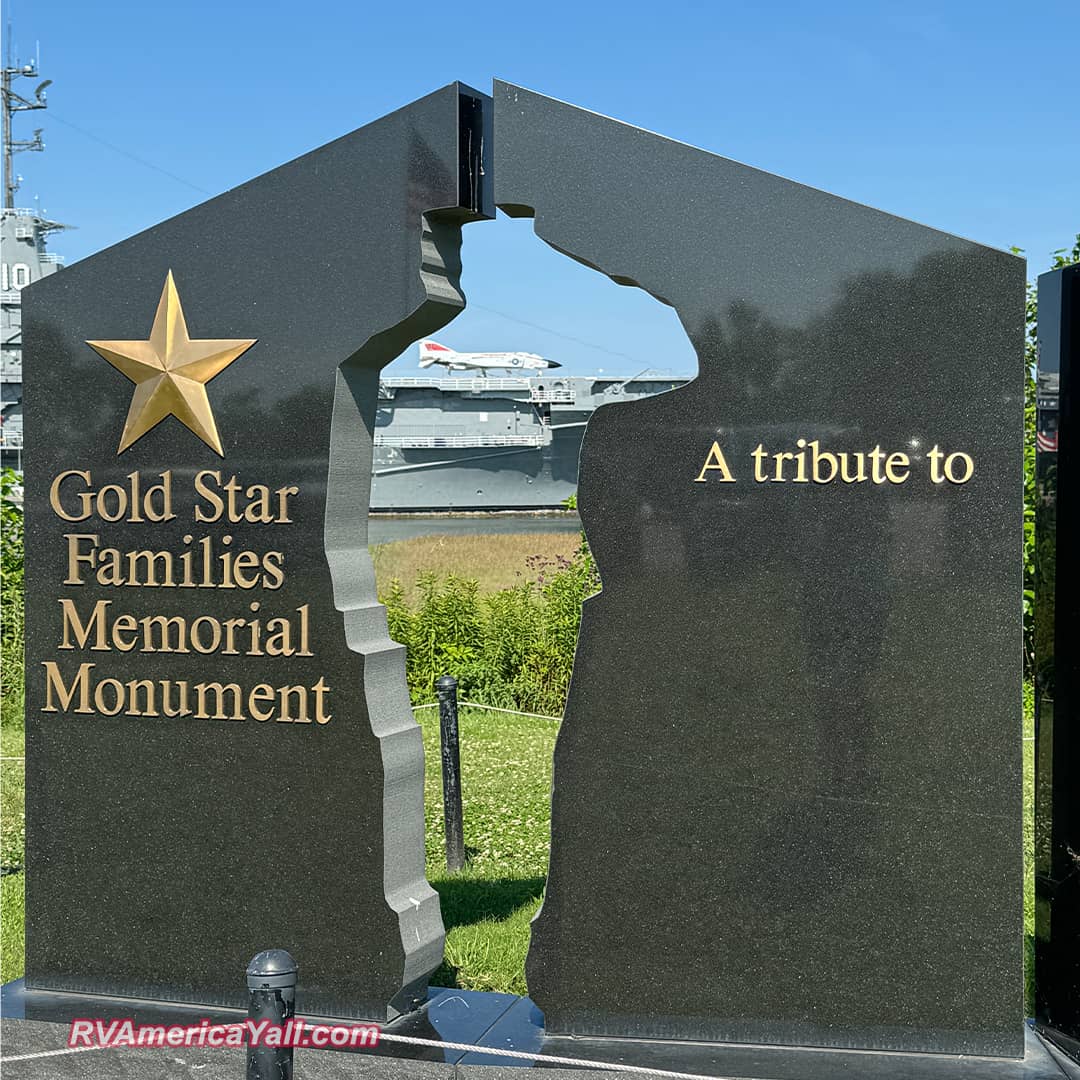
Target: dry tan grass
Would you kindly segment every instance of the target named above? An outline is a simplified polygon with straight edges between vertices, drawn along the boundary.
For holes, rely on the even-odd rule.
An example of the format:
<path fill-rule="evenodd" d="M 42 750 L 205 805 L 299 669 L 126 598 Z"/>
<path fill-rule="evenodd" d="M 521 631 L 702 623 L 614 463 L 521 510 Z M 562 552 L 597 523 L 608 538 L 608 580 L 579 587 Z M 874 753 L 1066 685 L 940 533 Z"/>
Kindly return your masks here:
<path fill-rule="evenodd" d="M 535 580 L 538 571 L 528 568 L 526 560 L 531 556 L 540 556 L 553 563 L 558 555 L 569 558 L 580 544 L 580 532 L 568 531 L 564 533 L 517 533 L 477 535 L 434 535 L 377 545 L 371 548 L 379 592 L 384 593 L 393 578 L 400 580 L 411 602 L 414 597 L 416 577 L 425 571 L 476 579 L 482 592 L 491 592 L 518 584 L 524 580 Z"/>

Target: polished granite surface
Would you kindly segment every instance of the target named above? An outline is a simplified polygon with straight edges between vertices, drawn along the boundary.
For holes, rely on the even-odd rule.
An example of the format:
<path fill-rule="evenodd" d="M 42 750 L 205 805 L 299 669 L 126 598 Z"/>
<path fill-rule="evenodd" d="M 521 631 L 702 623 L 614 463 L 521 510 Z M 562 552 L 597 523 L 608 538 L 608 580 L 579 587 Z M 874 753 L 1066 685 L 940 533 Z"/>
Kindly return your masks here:
<path fill-rule="evenodd" d="M 448 323 L 465 303 L 458 287 L 461 224 L 478 218 L 479 139 L 465 140 L 484 96 L 454 84 L 30 286 L 24 292 L 26 454 L 26 975 L 35 988 L 226 1005 L 239 1004 L 234 976 L 257 951 L 285 944 L 299 959 L 309 1007 L 383 1021 L 414 1006 L 442 959 L 444 934 L 437 896 L 424 878 L 423 741 L 410 709 L 403 648 L 390 639 L 365 538 L 379 371 L 405 347 Z"/>
<path fill-rule="evenodd" d="M 1040 1040 L 1031 1027 L 1025 1024 L 1023 1058 L 1011 1060 L 958 1056 L 736 1045 L 728 1046 L 625 1039 L 574 1038 L 546 1035 L 540 1011 L 528 998 L 431 987 L 426 1005 L 417 1013 L 385 1027 L 385 1033 L 424 1040 L 424 1046 L 384 1042 L 376 1054 L 297 1050 L 297 1077 L 439 1077 L 448 1076 L 510 1078 L 527 1069 L 542 1069 L 557 1077 L 572 1067 L 542 1057 L 574 1058 L 573 1075 L 619 1076 L 604 1066 L 618 1065 L 738 1080 L 1012 1080 L 1080 1080 L 1080 1068 Z M 75 1016 L 132 1017 L 141 1022 L 192 1022 L 208 1012 L 113 1001 L 92 1006 L 73 995 L 28 994 L 18 982 L 3 986 L 4 1057 L 63 1047 L 67 1029 L 59 1018 Z M 161 1051 L 95 1051 L 76 1055 L 5 1064 L 11 1077 L 132 1077 L 189 1074 L 185 1071 L 153 1072 L 154 1066 L 180 1068 Z M 194 1074 L 214 1078 L 234 1075 L 236 1051 L 187 1048 L 179 1054 Z M 498 1057 L 484 1049 L 543 1055 L 538 1059 Z M 213 1019 L 238 1020 L 240 1013 L 217 1013 Z M 445 1042 L 477 1047 L 471 1050 L 440 1046 Z"/>
<path fill-rule="evenodd" d="M 500 81 L 495 84 L 495 202 L 509 214 L 532 218 L 539 238 L 622 285 L 639 287 L 674 309 L 699 358 L 697 378 L 666 394 L 597 408 L 582 441 L 577 508 L 604 587 L 585 603 L 567 706 L 555 749 L 551 860 L 543 906 L 532 927 L 526 981 L 552 1032 L 1007 1056 L 1022 1051 L 1021 622 L 1024 264 L 1020 258 L 826 193 Z"/>

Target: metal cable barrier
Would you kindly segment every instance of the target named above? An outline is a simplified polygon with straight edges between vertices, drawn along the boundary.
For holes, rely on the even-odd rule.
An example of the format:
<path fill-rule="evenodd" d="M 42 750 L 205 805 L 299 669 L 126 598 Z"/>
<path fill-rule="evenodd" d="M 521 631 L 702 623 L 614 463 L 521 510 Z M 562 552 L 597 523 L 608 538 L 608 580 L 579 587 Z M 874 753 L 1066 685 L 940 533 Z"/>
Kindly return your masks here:
<path fill-rule="evenodd" d="M 669 1080 L 750 1080 L 750 1078 L 728 1075 L 689 1073 L 618 1063 L 614 1063 L 564 1056 L 480 1046 L 471 1044 L 384 1033 L 380 1033 L 379 1041 L 460 1051 L 523 1061 L 532 1061 L 555 1065 L 563 1065 L 642 1076 L 659 1077 Z M 110 1048 L 105 1046 L 82 1046 L 15 1055 L 3 1056 L 0 1060 L 3 1064 L 65 1056 Z"/>

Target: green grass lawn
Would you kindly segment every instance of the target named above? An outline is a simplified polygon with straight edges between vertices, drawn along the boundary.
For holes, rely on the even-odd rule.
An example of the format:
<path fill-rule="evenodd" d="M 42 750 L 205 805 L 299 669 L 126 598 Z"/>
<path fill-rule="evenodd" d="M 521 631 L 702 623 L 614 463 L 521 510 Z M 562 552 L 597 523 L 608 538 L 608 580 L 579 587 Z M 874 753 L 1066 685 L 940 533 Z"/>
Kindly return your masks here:
<path fill-rule="evenodd" d="M 551 764 L 557 722 L 462 708 L 460 717 L 464 834 L 469 863 L 464 872 L 451 876 L 446 875 L 437 709 L 417 711 L 425 742 L 428 876 L 439 893 L 447 932 L 446 959 L 432 981 L 438 985 L 524 993 L 524 962 L 531 918 L 538 906 L 547 869 Z M 0 976 L 4 982 L 23 974 L 23 873 L 5 875 L 0 882 Z M 24 864 L 23 762 L 4 760 L 0 798 L 3 865 Z M 3 734 L 3 756 L 23 755 L 22 729 L 13 723 Z"/>
<path fill-rule="evenodd" d="M 462 708 L 459 718 L 466 870 L 450 876 L 446 872 L 437 708 L 417 711 L 424 737 L 426 770 L 427 866 L 429 880 L 439 893 L 447 936 L 445 961 L 432 981 L 437 985 L 525 994 L 524 963 L 529 937 L 529 922 L 539 905 L 547 871 L 552 756 L 558 721 Z"/>
<path fill-rule="evenodd" d="M 24 862 L 25 832 L 23 807 L 24 801 L 24 762 L 20 760 L 2 760 L 0 764 L 0 867 L 22 866 Z M 23 950 L 24 930 L 23 873 L 5 874 L 0 880 L 0 981 L 5 982 L 22 976 L 24 965 Z M 21 759 L 24 749 L 21 679 L 20 670 L 19 693 L 14 693 L 8 683 L 10 673 L 2 673 L 5 680 L 0 717 L 0 757 Z"/>
<path fill-rule="evenodd" d="M 24 906 L 23 875 L 20 873 L 3 877 L 0 881 L 0 981 L 5 982 L 22 977 L 24 971 L 24 927 L 25 911 Z"/>
<path fill-rule="evenodd" d="M 463 708 L 460 714 L 464 831 L 469 866 L 457 875 L 446 875 L 437 709 L 423 709 L 416 713 L 423 732 L 426 762 L 427 867 L 429 879 L 440 894 L 447 937 L 445 962 L 432 980 L 435 984 L 524 994 L 524 960 L 529 938 L 529 923 L 540 902 L 547 868 L 551 763 L 558 722 Z M 4 981 L 21 976 L 23 969 L 23 874 L 5 875 L 0 886 L 0 975 Z M 1028 977 L 1028 1014 L 1031 1010 L 1031 958 L 1033 921 L 1033 878 L 1031 862 L 1033 837 L 1033 722 L 1031 689 L 1026 687 L 1024 717 L 1025 940 Z M 4 761 L 1 806 L 3 864 L 23 863 L 23 763 Z M 11 723 L 2 735 L 3 756 L 22 755 L 22 727 Z"/>
<path fill-rule="evenodd" d="M 564 532 L 520 533 L 470 535 L 430 535 L 372 546 L 371 551 L 379 595 L 385 595 L 393 579 L 400 580 L 410 605 L 417 602 L 417 578 L 425 572 L 435 572 L 441 577 L 452 575 L 477 581 L 481 594 L 488 594 L 515 586 L 526 580 L 535 581 L 539 573 L 535 559 L 546 565 L 554 564 L 559 558 L 569 559 L 580 546 L 581 533 L 569 528 Z"/>

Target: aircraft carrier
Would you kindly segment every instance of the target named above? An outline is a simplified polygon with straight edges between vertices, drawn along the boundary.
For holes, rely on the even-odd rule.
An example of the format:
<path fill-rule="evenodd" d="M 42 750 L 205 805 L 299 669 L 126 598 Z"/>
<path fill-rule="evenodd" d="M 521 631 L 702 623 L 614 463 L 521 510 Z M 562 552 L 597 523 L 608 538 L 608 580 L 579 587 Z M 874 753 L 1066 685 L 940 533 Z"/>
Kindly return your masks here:
<path fill-rule="evenodd" d="M 535 375 L 498 377 L 480 375 L 389 377 L 381 379 L 375 432 L 371 510 L 389 512 L 556 509 L 576 490 L 580 445 L 588 418 L 601 405 L 659 394 L 684 384 L 688 379 L 646 372 L 627 378 L 612 376 L 556 376 L 544 371 Z"/>
<path fill-rule="evenodd" d="M 46 250 L 46 238 L 50 232 L 67 227 L 49 220 L 35 209 L 7 207 L 0 210 L 0 465 L 21 470 L 23 448 L 22 397 L 21 290 L 30 283 L 55 272 L 63 266 L 63 258 Z"/>
<path fill-rule="evenodd" d="M 646 372 L 629 378 L 609 376 L 557 376 L 545 371 L 501 377 L 469 373 L 384 378 L 380 381 L 374 452 L 371 509 L 386 512 L 437 512 L 483 510 L 542 510 L 559 508 L 576 489 L 579 450 L 586 422 L 593 411 L 603 404 L 659 393 L 683 384 L 686 379 Z M 0 217 L 0 463 L 21 470 L 23 448 L 22 401 L 21 290 L 27 285 L 64 267 L 62 258 L 46 250 L 46 236 L 65 227 L 28 208 L 3 208 Z"/>
<path fill-rule="evenodd" d="M 47 250 L 47 239 L 51 233 L 70 227 L 51 220 L 36 208 L 17 207 L 14 199 L 23 179 L 14 172 L 13 155 L 20 152 L 45 150 L 41 129 L 36 130 L 31 139 L 15 139 L 13 133 L 13 120 L 18 113 L 47 108 L 45 92 L 52 80 L 41 81 L 30 95 L 16 91 L 20 79 L 36 80 L 39 76 L 36 60 L 25 64 L 14 62 L 10 55 L 11 29 L 8 25 L 9 55 L 0 67 L 0 114 L 3 120 L 3 207 L 0 211 L 0 465 L 21 471 L 23 446 L 22 388 L 21 291 L 28 285 L 59 270 L 64 264 L 63 257 Z"/>

